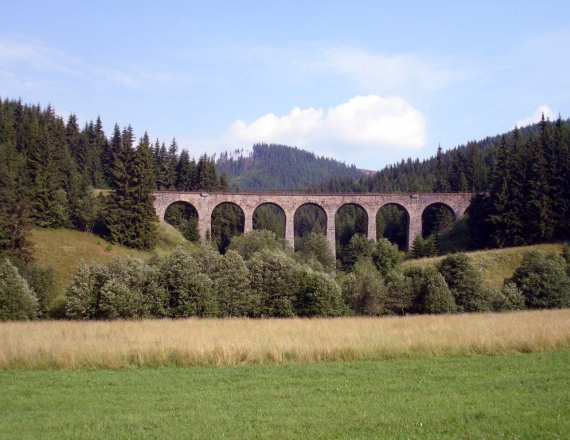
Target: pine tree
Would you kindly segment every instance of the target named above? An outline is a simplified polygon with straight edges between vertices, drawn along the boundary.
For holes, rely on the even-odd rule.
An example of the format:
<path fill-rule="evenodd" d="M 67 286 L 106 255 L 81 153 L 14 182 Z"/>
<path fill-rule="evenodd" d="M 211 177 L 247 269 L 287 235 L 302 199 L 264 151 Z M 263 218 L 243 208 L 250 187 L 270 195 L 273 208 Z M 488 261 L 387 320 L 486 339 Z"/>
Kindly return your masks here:
<path fill-rule="evenodd" d="M 512 165 L 513 159 L 511 150 L 508 144 L 506 136 L 502 135 L 501 145 L 496 155 L 496 161 L 493 173 L 493 185 L 490 195 L 490 199 L 491 213 L 489 217 L 489 221 L 493 226 L 493 240 L 495 245 L 499 247 L 505 246 L 509 239 L 510 230 L 510 226 L 512 219 L 512 212 L 509 211 L 509 187 L 511 180 Z"/>
<path fill-rule="evenodd" d="M 177 175 L 176 170 L 178 162 L 178 157 L 177 153 L 178 149 L 178 145 L 175 139 L 173 139 L 169 148 L 167 157 L 165 179 L 165 189 L 170 190 L 176 189 Z"/>
<path fill-rule="evenodd" d="M 528 177 L 526 213 L 526 225 L 527 233 L 533 242 L 539 242 L 551 239 L 554 231 L 553 216 L 551 209 L 551 203 L 549 195 L 550 191 L 548 179 L 548 172 L 547 165 L 542 142 L 535 136 L 530 138 L 530 146 L 532 154 L 531 164 Z"/>
<path fill-rule="evenodd" d="M 432 191 L 437 192 L 445 192 L 449 190 L 449 186 L 447 174 L 445 167 L 443 155 L 441 145 L 438 146 L 436 161 L 436 181 Z"/>

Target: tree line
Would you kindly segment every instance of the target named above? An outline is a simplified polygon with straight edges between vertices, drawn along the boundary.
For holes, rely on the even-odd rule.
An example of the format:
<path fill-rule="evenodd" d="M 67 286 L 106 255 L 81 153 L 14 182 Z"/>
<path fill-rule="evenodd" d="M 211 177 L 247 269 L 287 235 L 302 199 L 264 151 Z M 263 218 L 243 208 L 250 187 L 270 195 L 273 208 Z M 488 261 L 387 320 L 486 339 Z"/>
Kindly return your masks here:
<path fill-rule="evenodd" d="M 335 276 L 331 275 L 334 259 L 325 237 L 320 234 L 308 234 L 303 251 L 295 253 L 271 232 L 259 230 L 233 238 L 226 253 L 222 255 L 207 244 L 200 245 L 192 254 L 179 248 L 164 257 L 153 256 L 148 262 L 131 257 L 119 257 L 106 264 L 81 262 L 61 301 L 49 304 L 46 297 L 38 294 L 41 290 L 41 279 L 33 278 L 29 281 L 20 275 L 18 268 L 7 259 L 0 264 L 0 320 L 51 318 L 66 318 L 75 320 L 210 317 L 295 317 L 372 316 L 520 310 L 525 309 L 561 308 L 570 306 L 570 250 L 566 246 L 563 257 L 554 253 L 544 255 L 536 251 L 526 253 L 520 266 L 501 288 L 488 288 L 466 254 L 451 254 L 434 266 L 402 267 L 403 254 L 385 238 L 376 242 L 357 235 L 350 240 L 344 264 L 346 270 Z"/>

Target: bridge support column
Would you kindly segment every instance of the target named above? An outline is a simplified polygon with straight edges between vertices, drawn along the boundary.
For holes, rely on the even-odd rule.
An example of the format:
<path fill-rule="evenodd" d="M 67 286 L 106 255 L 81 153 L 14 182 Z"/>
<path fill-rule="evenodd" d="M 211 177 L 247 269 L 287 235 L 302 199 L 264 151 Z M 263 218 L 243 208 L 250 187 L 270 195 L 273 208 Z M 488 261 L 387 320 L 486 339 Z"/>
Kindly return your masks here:
<path fill-rule="evenodd" d="M 294 249 L 294 212 L 285 212 L 285 239 L 291 248 Z"/>
<path fill-rule="evenodd" d="M 409 222 L 408 237 L 408 241 L 407 250 L 411 250 L 413 242 L 418 235 L 421 236 L 422 232 L 422 220 L 421 215 L 417 216 L 410 213 Z"/>
<path fill-rule="evenodd" d="M 253 212 L 245 212 L 244 210 L 244 234 L 246 234 L 252 231 L 253 229 Z"/>
<path fill-rule="evenodd" d="M 326 213 L 327 218 L 326 221 L 326 236 L 329 243 L 330 248 L 336 261 L 336 227 L 335 220 L 336 210 L 327 210 Z"/>
<path fill-rule="evenodd" d="M 205 240 L 211 237 L 211 227 L 212 223 L 211 220 L 212 212 L 198 212 L 198 224 L 199 234 L 202 240 Z"/>
<path fill-rule="evenodd" d="M 376 241 L 377 237 L 376 220 L 376 215 L 373 210 L 371 210 L 367 209 L 366 211 L 368 218 L 368 225 L 367 238 Z"/>

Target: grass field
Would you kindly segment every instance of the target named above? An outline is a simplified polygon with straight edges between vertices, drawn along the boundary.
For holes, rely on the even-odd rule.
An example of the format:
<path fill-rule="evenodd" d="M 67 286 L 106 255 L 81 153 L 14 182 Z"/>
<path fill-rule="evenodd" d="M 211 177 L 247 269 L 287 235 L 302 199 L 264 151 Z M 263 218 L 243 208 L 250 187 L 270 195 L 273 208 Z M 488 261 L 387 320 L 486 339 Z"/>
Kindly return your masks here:
<path fill-rule="evenodd" d="M 531 250 L 538 250 L 546 254 L 553 251 L 558 253 L 562 252 L 563 244 L 541 244 L 530 246 L 500 249 L 479 251 L 467 253 L 473 264 L 476 269 L 482 268 L 481 272 L 485 284 L 489 286 L 502 286 L 505 278 L 510 278 L 516 269 L 521 265 L 524 253 Z M 404 263 L 404 267 L 417 265 L 422 266 L 432 265 L 440 261 L 446 257 L 436 257 L 413 260 L 408 260 Z"/>
<path fill-rule="evenodd" d="M 33 251 L 33 257 L 40 266 L 52 267 L 56 271 L 58 288 L 62 290 L 69 285 L 75 273 L 81 259 L 87 262 L 93 261 L 102 263 L 107 262 L 113 258 L 119 256 L 129 255 L 137 258 L 148 259 L 153 253 L 128 248 L 118 245 L 112 245 L 96 235 L 68 229 L 43 229 L 35 228 L 32 232 L 31 240 L 34 244 Z M 160 256 L 172 251 L 176 246 L 180 245 L 190 250 L 194 246 L 186 240 L 175 228 L 162 221 L 159 226 L 159 239 L 156 251 Z"/>
<path fill-rule="evenodd" d="M 492 314 L 424 315 L 383 318 L 284 319 L 249 320 L 245 319 L 208 319 L 74 322 L 66 321 L 22 322 L 0 322 L 0 369 L 56 369 L 101 368 L 120 369 L 137 367 L 176 366 L 207 366 L 332 361 L 374 360 L 442 356 L 461 356 L 570 350 L 570 309 Z"/>
<path fill-rule="evenodd" d="M 454 358 L 403 359 L 371 362 L 343 362 L 258 366 L 137 369 L 133 370 L 19 371 L 0 371 L 0 439 L 54 439 L 71 438 L 94 439 L 160 438 L 169 439 L 259 438 L 268 439 L 346 439 L 369 438 L 404 439 L 564 439 L 570 437 L 570 352 L 564 352 Z"/>

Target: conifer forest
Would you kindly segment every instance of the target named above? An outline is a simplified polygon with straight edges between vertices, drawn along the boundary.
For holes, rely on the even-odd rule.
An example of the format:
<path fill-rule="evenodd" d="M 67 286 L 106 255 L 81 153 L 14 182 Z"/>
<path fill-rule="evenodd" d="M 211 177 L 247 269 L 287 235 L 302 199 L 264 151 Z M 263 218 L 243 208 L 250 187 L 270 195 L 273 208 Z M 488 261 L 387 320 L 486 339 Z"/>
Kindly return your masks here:
<path fill-rule="evenodd" d="M 146 132 L 137 137 L 133 128 L 116 124 L 107 133 L 100 118 L 80 126 L 74 113 L 64 120 L 50 105 L 43 107 L 4 98 L 0 106 L 0 319 L 54 318 L 93 319 L 206 316 L 228 317 L 378 315 L 406 313 L 444 313 L 570 306 L 569 249 L 561 256 L 529 253 L 512 278 L 505 281 L 503 288 L 487 288 L 461 251 L 568 241 L 570 234 L 570 123 L 560 117 L 554 121 L 543 118 L 539 123 L 444 151 L 440 145 L 434 157 L 423 161 L 408 159 L 370 174 L 334 160 L 283 145 L 255 144 L 250 152 L 236 151 L 215 156 L 180 149 L 175 138 L 168 142 L 150 138 Z M 107 264 L 81 263 L 72 282 L 58 301 L 54 301 L 53 270 L 35 265 L 30 237 L 31 228 L 67 228 L 95 234 L 105 240 L 135 249 L 153 250 L 157 243 L 159 222 L 153 207 L 154 191 L 212 191 L 290 190 L 327 193 L 398 192 L 471 192 L 472 202 L 463 220 L 455 222 L 452 214 L 443 206 L 430 207 L 423 215 L 423 236 L 418 236 L 406 254 L 408 216 L 399 206 L 386 206 L 376 215 L 377 237 L 366 238 L 366 214 L 356 205 L 346 205 L 336 215 L 336 261 L 323 234 L 326 229 L 324 213 L 314 206 L 304 206 L 296 212 L 294 250 L 284 244 L 284 213 L 274 205 L 263 206 L 254 213 L 252 233 L 243 235 L 244 217 L 238 206 L 221 205 L 213 212 L 211 237 L 205 240 L 198 235 L 196 209 L 180 202 L 169 206 L 164 219 L 180 231 L 184 239 L 197 244 L 195 254 L 178 249 L 166 257 L 153 256 L 148 262 L 124 256 Z M 450 254 L 434 267 L 402 267 L 404 259 Z"/>

